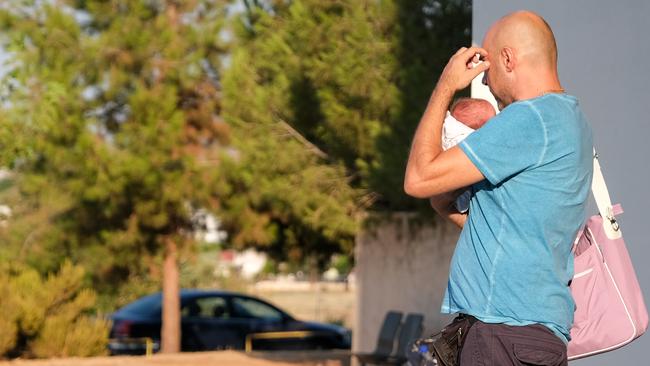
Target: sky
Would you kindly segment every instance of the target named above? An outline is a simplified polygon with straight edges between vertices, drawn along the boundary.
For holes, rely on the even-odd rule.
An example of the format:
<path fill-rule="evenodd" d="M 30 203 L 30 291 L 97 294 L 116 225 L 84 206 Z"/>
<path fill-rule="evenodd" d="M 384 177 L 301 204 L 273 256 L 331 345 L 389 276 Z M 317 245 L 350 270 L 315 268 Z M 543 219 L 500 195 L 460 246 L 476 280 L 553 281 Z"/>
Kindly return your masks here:
<path fill-rule="evenodd" d="M 643 0 L 610 1 L 600 0 L 473 0 L 473 42 L 480 45 L 486 31 L 493 22 L 502 16 L 516 10 L 526 9 L 534 11 L 543 16 L 553 29 L 558 45 L 558 64 L 561 82 L 568 93 L 578 97 L 582 107 L 593 128 L 595 146 L 599 154 L 601 166 L 613 203 L 621 203 L 625 211 L 620 218 L 623 235 L 643 292 L 646 304 L 650 304 L 650 243 L 646 233 L 648 212 L 650 208 L 650 194 L 647 187 L 650 181 L 650 73 L 647 68 L 650 63 L 650 44 L 647 25 L 650 14 L 650 2 Z M 608 353 L 571 362 L 574 366 L 637 365 L 648 365 L 648 351 L 650 347 L 650 334 L 646 334 L 623 348 Z M 596 214 L 595 204 L 590 201 L 589 213 Z"/>

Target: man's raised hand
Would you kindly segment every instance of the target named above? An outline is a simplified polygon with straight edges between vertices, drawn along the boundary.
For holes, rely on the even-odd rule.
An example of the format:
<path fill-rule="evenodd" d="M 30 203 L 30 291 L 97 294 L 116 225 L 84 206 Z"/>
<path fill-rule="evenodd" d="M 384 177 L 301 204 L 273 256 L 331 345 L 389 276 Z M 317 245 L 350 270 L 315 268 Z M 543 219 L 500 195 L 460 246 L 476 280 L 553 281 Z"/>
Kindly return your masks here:
<path fill-rule="evenodd" d="M 443 71 L 438 82 L 438 86 L 446 89 L 453 93 L 463 89 L 469 85 L 473 79 L 481 73 L 489 68 L 490 64 L 487 60 L 477 64 L 478 60 L 487 56 L 487 51 L 479 47 L 462 47 L 452 56 Z"/>

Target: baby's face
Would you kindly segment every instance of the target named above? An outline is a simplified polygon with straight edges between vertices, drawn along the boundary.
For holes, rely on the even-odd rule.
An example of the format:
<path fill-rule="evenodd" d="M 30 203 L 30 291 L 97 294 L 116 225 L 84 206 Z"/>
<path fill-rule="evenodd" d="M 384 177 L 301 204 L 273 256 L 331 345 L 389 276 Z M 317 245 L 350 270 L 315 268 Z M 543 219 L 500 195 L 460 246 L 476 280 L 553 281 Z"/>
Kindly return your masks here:
<path fill-rule="evenodd" d="M 493 107 L 488 101 L 481 99 L 474 99 L 466 98 L 468 99 L 463 99 L 456 103 L 450 113 L 455 119 L 473 129 L 477 129 L 483 126 L 488 120 L 496 115 L 496 113 Z"/>

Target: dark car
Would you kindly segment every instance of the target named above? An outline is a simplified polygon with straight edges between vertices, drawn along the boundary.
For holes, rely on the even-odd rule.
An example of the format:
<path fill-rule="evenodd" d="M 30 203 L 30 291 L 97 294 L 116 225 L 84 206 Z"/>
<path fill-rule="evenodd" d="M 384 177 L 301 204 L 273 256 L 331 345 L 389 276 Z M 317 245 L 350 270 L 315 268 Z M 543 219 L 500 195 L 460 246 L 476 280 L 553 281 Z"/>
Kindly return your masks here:
<path fill-rule="evenodd" d="M 256 350 L 337 349 L 351 349 L 350 330 L 335 325 L 297 320 L 282 310 L 260 299 L 235 292 L 195 290 L 181 290 L 181 351 L 196 351 L 222 349 L 244 349 L 248 335 L 266 332 L 295 332 L 282 334 L 281 338 L 267 338 L 252 335 L 249 340 Z M 156 351 L 160 348 L 162 293 L 156 293 L 139 299 L 123 307 L 110 316 L 113 324 L 110 334 L 109 351 L 113 354 L 140 354 L 145 352 L 145 339 L 151 340 L 150 346 Z"/>

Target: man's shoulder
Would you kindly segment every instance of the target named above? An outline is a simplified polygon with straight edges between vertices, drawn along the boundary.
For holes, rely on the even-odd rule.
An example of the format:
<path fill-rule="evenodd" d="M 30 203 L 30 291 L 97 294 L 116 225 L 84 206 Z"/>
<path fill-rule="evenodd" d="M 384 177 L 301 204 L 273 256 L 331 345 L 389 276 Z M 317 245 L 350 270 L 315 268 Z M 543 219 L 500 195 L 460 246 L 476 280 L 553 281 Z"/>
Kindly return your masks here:
<path fill-rule="evenodd" d="M 538 112 L 541 110 L 556 108 L 560 105 L 578 105 L 578 99 L 574 96 L 563 93 L 549 93 L 533 98 L 516 101 L 504 108 L 502 112 L 517 113 L 533 113 Z"/>
<path fill-rule="evenodd" d="M 571 95 L 563 93 L 550 93 L 534 98 L 520 101 L 516 103 L 520 109 L 527 109 L 530 111 L 535 113 L 543 120 L 546 115 L 550 113 L 557 119 L 557 114 L 574 116 L 579 109 L 579 103 L 577 98 Z"/>
<path fill-rule="evenodd" d="M 506 129 L 514 129 L 518 130 L 526 128 L 526 129 L 535 128 L 534 126 L 541 127 L 542 121 L 542 117 L 538 108 L 540 108 L 529 101 L 518 101 L 509 105 L 503 109 L 487 123 L 494 122 L 492 128 L 501 130 Z"/>
<path fill-rule="evenodd" d="M 495 117 L 504 120 L 509 120 L 513 124 L 527 123 L 527 127 L 530 128 L 536 125 L 545 129 L 553 127 L 548 125 L 568 119 L 583 118 L 577 98 L 567 94 L 560 93 L 544 94 L 543 96 L 514 102 L 505 108 Z M 532 121 L 539 122 L 535 124 L 531 124 Z"/>

